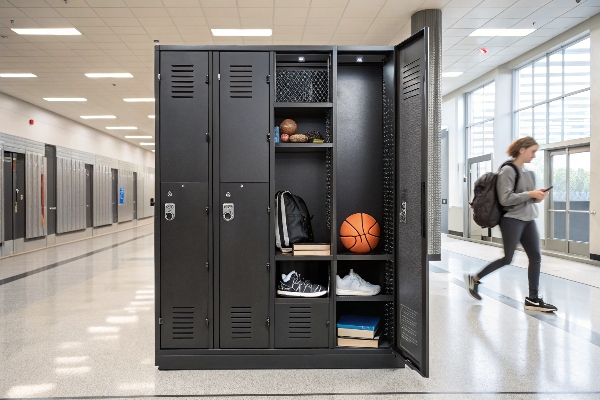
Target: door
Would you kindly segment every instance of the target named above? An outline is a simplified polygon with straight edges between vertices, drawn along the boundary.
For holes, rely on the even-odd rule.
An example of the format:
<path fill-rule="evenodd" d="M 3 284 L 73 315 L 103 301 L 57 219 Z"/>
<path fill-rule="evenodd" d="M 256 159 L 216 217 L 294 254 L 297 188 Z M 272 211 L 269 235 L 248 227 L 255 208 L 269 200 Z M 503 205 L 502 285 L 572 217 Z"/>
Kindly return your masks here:
<path fill-rule="evenodd" d="M 395 50 L 395 91 L 396 101 L 395 108 L 396 148 L 396 217 L 395 254 L 396 274 L 395 279 L 396 295 L 395 331 L 394 344 L 395 350 L 426 378 L 429 374 L 428 285 L 427 197 L 428 147 L 428 30 L 425 28 L 397 46 Z"/>
<path fill-rule="evenodd" d="M 93 165 L 85 164 L 86 176 L 85 186 L 86 212 L 86 228 L 93 228 Z"/>
<path fill-rule="evenodd" d="M 25 189 L 25 154 L 17 153 L 13 153 L 13 183 L 14 205 L 13 230 L 14 236 L 14 240 L 23 239 L 25 238 L 26 228 L 26 212 Z"/>
<path fill-rule="evenodd" d="M 3 196 L 4 200 L 3 209 L 3 228 L 4 236 L 3 241 L 6 246 L 6 242 L 14 240 L 13 231 L 14 203 L 13 172 L 13 153 L 9 152 L 4 152 L 3 163 Z"/>
<path fill-rule="evenodd" d="M 133 219 L 137 221 L 137 172 L 133 172 Z"/>
<path fill-rule="evenodd" d="M 118 169 L 111 169 L 111 175 L 112 179 L 111 186 L 112 213 L 112 223 L 118 223 L 118 207 L 119 201 L 118 178 Z"/>
<path fill-rule="evenodd" d="M 547 212 L 546 249 L 589 257 L 590 217 L 590 150 L 589 146 L 584 146 L 550 151 L 548 165 L 549 185 L 553 186 L 549 193 L 549 198 L 547 202 Z"/>
<path fill-rule="evenodd" d="M 468 203 L 473 199 L 474 193 L 474 184 L 477 179 L 487 172 L 492 172 L 493 160 L 493 154 L 491 153 L 485 155 L 469 158 L 467 162 L 467 189 L 468 193 L 464 207 L 466 219 L 465 224 L 467 228 L 465 232 L 467 236 L 465 237 L 481 240 L 485 237 L 491 237 L 491 229 L 483 229 L 474 222 L 473 217 L 472 210 Z"/>
<path fill-rule="evenodd" d="M 46 200 L 48 213 L 47 214 L 47 235 L 56 234 L 57 214 L 57 169 L 56 150 L 56 146 L 50 145 L 45 145 L 45 154 L 47 166 L 46 175 Z"/>

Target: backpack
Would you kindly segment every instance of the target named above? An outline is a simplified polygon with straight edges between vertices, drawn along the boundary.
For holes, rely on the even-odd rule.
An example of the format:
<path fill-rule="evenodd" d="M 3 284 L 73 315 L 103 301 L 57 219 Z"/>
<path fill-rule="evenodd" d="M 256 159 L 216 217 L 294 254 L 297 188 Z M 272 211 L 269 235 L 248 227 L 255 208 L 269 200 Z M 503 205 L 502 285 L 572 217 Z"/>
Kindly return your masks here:
<path fill-rule="evenodd" d="M 499 172 L 488 172 L 477 179 L 474 184 L 474 199 L 469 203 L 472 209 L 474 222 L 483 228 L 492 228 L 498 225 L 505 212 L 503 207 L 499 202 L 496 189 L 496 185 Z M 519 172 L 517 167 L 511 161 L 507 161 L 500 166 L 499 171 L 506 165 L 511 166 L 515 171 L 516 177 L 513 191 L 516 191 L 517 184 L 519 179 Z"/>
<path fill-rule="evenodd" d="M 276 235 L 276 246 L 280 249 L 292 247 L 292 244 L 303 242 L 314 242 L 314 237 L 311 222 L 311 217 L 304 201 L 301 197 L 294 195 L 288 191 L 280 191 L 276 193 L 276 203 L 275 207 L 276 213 L 276 221 L 275 225 Z"/>

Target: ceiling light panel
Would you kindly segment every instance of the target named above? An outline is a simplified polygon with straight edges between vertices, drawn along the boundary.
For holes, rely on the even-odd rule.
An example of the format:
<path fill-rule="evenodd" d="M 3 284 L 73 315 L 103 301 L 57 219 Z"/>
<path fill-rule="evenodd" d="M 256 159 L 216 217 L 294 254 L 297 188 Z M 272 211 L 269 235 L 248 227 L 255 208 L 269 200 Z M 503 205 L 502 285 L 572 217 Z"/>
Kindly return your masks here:
<path fill-rule="evenodd" d="M 107 126 L 106 129 L 111 130 L 137 130 L 138 128 L 134 126 Z"/>
<path fill-rule="evenodd" d="M 211 29 L 213 36 L 272 36 L 272 29 Z"/>
<path fill-rule="evenodd" d="M 526 36 L 535 31 L 535 29 L 478 29 L 474 31 L 468 36 L 483 37 L 510 36 L 516 36 L 521 37 Z"/>
<path fill-rule="evenodd" d="M 133 75 L 129 73 L 86 73 L 85 76 L 89 78 L 133 78 Z"/>
<path fill-rule="evenodd" d="M 85 98 L 42 98 L 47 101 L 64 102 L 83 102 L 88 100 Z"/>
<path fill-rule="evenodd" d="M 61 35 L 59 36 L 68 35 L 81 35 L 81 32 L 74 28 L 32 28 L 14 29 L 10 29 L 18 34 L 23 35 Z"/>
<path fill-rule="evenodd" d="M 24 78 L 37 77 L 35 74 L 31 73 L 0 73 L 0 78 Z"/>
<path fill-rule="evenodd" d="M 140 145 L 145 146 L 153 146 L 156 144 L 153 142 L 141 142 Z"/>
<path fill-rule="evenodd" d="M 80 116 L 80 118 L 85 119 L 114 119 L 117 117 L 113 115 L 98 115 L 94 116 L 92 115 L 90 116 Z"/>

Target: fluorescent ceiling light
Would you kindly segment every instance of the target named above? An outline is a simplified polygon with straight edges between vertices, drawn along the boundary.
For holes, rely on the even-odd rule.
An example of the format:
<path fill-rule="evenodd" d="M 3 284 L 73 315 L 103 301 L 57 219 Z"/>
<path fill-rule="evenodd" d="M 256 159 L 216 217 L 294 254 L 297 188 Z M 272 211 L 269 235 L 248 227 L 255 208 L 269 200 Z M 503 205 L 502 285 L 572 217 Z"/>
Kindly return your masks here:
<path fill-rule="evenodd" d="M 110 127 L 112 126 L 107 126 L 106 129 L 113 130 L 137 130 L 138 128 L 134 126 L 118 126 Z"/>
<path fill-rule="evenodd" d="M 81 35 L 81 32 L 74 28 L 29 28 L 27 29 L 10 29 L 20 35 Z"/>
<path fill-rule="evenodd" d="M 155 150 L 150 150 L 153 152 L 155 152 Z"/>
<path fill-rule="evenodd" d="M 153 146 L 156 144 L 153 142 L 141 142 L 140 145 L 143 146 Z"/>
<path fill-rule="evenodd" d="M 156 100 L 153 98 L 124 98 L 123 100 L 126 102 L 153 102 Z"/>
<path fill-rule="evenodd" d="M 152 136 L 125 136 L 126 139 L 152 139 Z"/>
<path fill-rule="evenodd" d="M 526 36 L 535 31 L 537 29 L 477 29 L 468 36 L 483 36 L 487 37 L 506 36 L 514 36 L 519 37 Z"/>
<path fill-rule="evenodd" d="M 0 73 L 0 77 L 5 78 L 20 78 L 37 77 L 35 74 L 31 73 Z"/>
<path fill-rule="evenodd" d="M 113 115 L 98 115 L 94 116 L 92 115 L 90 116 L 80 116 L 80 118 L 85 119 L 114 119 L 117 117 Z"/>
<path fill-rule="evenodd" d="M 86 73 L 85 76 L 89 78 L 133 78 L 133 75 L 129 73 Z"/>
<path fill-rule="evenodd" d="M 155 115 L 148 115 L 148 118 L 154 119 L 155 117 Z"/>
<path fill-rule="evenodd" d="M 442 75 L 442 77 L 457 77 L 463 74 L 463 72 L 443 72 Z"/>
<path fill-rule="evenodd" d="M 49 101 L 60 101 L 67 102 L 71 101 L 76 102 L 83 102 L 88 100 L 85 98 L 43 98 L 44 100 Z"/>
<path fill-rule="evenodd" d="M 212 35 L 215 36 L 272 36 L 272 29 L 211 29 Z"/>

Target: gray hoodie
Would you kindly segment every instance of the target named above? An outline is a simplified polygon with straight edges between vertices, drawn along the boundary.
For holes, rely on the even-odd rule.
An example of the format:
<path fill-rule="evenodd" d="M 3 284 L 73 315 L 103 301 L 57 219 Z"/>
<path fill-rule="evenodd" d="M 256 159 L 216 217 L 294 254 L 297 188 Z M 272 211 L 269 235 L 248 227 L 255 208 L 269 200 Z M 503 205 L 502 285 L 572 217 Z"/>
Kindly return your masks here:
<path fill-rule="evenodd" d="M 504 210 L 507 211 L 504 217 L 517 219 L 524 221 L 530 221 L 538 217 L 538 211 L 536 203 L 540 201 L 530 197 L 527 192 L 535 189 L 535 176 L 533 171 L 528 171 L 520 167 L 519 179 L 517 184 L 516 191 L 513 191 L 516 177 L 516 173 L 512 167 L 507 165 L 503 167 L 499 173 L 497 181 L 497 193 L 500 204 L 504 206 Z"/>

